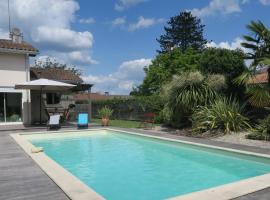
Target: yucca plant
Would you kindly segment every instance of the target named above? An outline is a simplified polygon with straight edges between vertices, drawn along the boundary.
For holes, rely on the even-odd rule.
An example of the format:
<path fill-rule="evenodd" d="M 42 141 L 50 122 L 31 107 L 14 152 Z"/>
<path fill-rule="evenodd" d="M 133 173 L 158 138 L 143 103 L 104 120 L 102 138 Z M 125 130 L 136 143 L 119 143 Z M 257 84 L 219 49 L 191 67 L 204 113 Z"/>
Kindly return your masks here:
<path fill-rule="evenodd" d="M 103 126 L 108 126 L 109 124 L 109 119 L 113 113 L 113 110 L 106 106 L 105 106 L 99 110 L 98 111 L 99 117 L 101 117 L 101 122 Z"/>
<path fill-rule="evenodd" d="M 200 105 L 205 105 L 209 103 L 214 99 L 215 99 L 217 95 L 216 88 L 212 88 L 214 80 L 204 76 L 199 72 L 187 72 L 177 76 L 175 76 L 172 81 L 163 88 L 163 96 L 167 103 L 165 106 L 166 115 L 170 115 L 170 120 L 173 126 L 180 127 L 186 125 L 190 123 L 189 118 L 195 108 Z M 208 80 L 211 81 L 211 84 L 208 84 Z M 216 76 L 215 79 L 219 79 Z"/>
<path fill-rule="evenodd" d="M 249 123 L 247 118 L 242 115 L 243 110 L 245 105 L 240 105 L 235 99 L 229 98 L 229 99 L 221 97 L 216 100 L 209 106 L 199 106 L 197 110 L 193 113 L 192 118 L 192 127 L 194 132 L 205 132 L 209 130 L 220 130 L 225 133 L 236 132 L 250 127 Z"/>

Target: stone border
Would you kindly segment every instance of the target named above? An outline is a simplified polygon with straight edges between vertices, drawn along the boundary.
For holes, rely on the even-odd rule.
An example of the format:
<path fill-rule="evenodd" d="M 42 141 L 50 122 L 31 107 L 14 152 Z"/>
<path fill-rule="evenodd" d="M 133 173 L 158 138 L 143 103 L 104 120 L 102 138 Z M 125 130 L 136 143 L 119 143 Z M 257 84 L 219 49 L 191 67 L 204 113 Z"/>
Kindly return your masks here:
<path fill-rule="evenodd" d="M 20 136 L 22 135 L 43 134 L 47 132 L 33 132 L 18 134 L 10 134 L 15 140 L 25 151 L 40 167 L 71 199 L 75 200 L 94 199 L 99 200 L 104 198 L 98 194 L 92 189 L 83 183 L 81 181 L 55 162 L 44 153 L 33 154 L 29 151 L 34 146 L 24 138 Z M 245 195 L 270 187 L 270 173 L 263 175 L 254 177 L 223 185 L 191 193 L 170 198 L 172 200 L 195 200 L 199 199 L 216 200 L 216 199 L 223 200 L 236 198 Z M 100 130 L 109 130 L 114 131 L 156 139 L 169 141 L 198 146 L 230 152 L 247 155 L 266 158 L 270 159 L 270 155 L 239 150 L 211 145 L 177 139 L 168 138 L 160 136 L 149 135 L 142 133 L 136 133 L 132 131 L 128 131 L 110 128 L 94 128 L 96 129 L 74 130 L 67 130 L 64 132 L 80 132 Z M 51 134 L 56 133 L 61 133 L 62 131 L 58 131 L 50 132 Z"/>

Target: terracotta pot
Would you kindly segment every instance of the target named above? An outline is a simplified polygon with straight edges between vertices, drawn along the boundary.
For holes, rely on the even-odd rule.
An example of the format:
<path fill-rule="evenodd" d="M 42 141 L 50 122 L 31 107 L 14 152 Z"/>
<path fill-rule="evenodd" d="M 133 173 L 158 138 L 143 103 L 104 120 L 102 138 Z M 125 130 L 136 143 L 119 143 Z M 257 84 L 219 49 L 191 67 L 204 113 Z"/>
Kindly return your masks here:
<path fill-rule="evenodd" d="M 102 118 L 101 122 L 102 124 L 102 126 L 108 126 L 109 124 L 109 118 Z"/>

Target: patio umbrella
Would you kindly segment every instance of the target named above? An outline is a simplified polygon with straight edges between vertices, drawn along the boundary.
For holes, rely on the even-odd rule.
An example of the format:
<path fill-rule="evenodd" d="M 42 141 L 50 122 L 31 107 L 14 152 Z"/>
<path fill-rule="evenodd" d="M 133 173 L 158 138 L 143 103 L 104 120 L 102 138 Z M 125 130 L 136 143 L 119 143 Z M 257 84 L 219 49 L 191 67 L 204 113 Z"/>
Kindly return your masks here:
<path fill-rule="evenodd" d="M 47 79 L 38 79 L 36 80 L 30 81 L 15 85 L 15 89 L 20 89 L 35 90 L 40 91 L 40 125 L 41 123 L 41 100 L 42 92 L 45 91 L 60 91 L 67 90 L 71 88 L 77 86 L 75 85 L 69 84 L 57 81 L 55 81 Z"/>

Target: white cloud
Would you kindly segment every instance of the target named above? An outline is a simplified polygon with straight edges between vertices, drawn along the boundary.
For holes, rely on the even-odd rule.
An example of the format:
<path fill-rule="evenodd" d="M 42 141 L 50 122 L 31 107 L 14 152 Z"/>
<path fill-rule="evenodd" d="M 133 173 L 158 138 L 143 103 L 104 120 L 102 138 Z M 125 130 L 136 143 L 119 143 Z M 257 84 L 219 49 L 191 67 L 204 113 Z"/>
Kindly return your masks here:
<path fill-rule="evenodd" d="M 126 17 L 119 17 L 115 18 L 112 22 L 112 25 L 115 26 L 123 26 L 126 22 Z"/>
<path fill-rule="evenodd" d="M 231 42 L 227 41 L 219 42 L 221 43 L 216 43 L 212 41 L 212 42 L 206 44 L 208 48 L 209 47 L 222 48 L 233 50 L 237 49 L 241 49 L 243 52 L 248 53 L 252 51 L 248 49 L 247 49 L 243 47 L 242 47 L 241 43 L 245 41 L 245 40 L 241 39 L 243 38 L 238 37 L 236 38 Z"/>
<path fill-rule="evenodd" d="M 95 85 L 93 89 L 93 90 L 98 92 L 102 92 L 108 91 L 113 94 L 129 94 L 133 87 L 139 84 L 140 84 L 144 77 L 144 70 L 143 70 L 145 66 L 149 66 L 151 63 L 151 59 L 147 59 L 143 58 L 141 59 L 133 60 L 124 62 L 121 64 L 116 72 L 106 75 L 96 75 L 98 76 L 90 75 L 82 78 L 87 82 L 96 84 Z"/>
<path fill-rule="evenodd" d="M 93 18 L 89 18 L 85 19 L 83 18 L 79 20 L 79 23 L 86 24 L 91 24 L 95 23 L 95 19 Z"/>
<path fill-rule="evenodd" d="M 211 47 L 222 48 L 233 50 L 238 48 L 244 50 L 245 50 L 241 45 L 241 44 L 244 40 L 238 37 L 236 38 L 231 42 L 226 41 L 218 43 L 213 42 L 213 41 L 209 43 L 207 43 L 207 47 Z"/>
<path fill-rule="evenodd" d="M 148 0 L 120 0 L 116 3 L 115 4 L 115 10 L 120 11 L 122 11 L 128 8 L 136 5 L 140 3 L 146 2 Z"/>
<path fill-rule="evenodd" d="M 81 52 L 82 55 L 85 55 L 85 62 L 89 62 L 91 48 L 93 44 L 93 36 L 90 31 L 79 32 L 72 29 L 71 24 L 76 20 L 76 13 L 80 8 L 78 2 L 74 0 L 44 0 L 40 1 L 36 0 L 10 0 L 11 22 L 12 27 L 16 26 L 22 30 L 25 40 L 33 44 L 35 47 L 40 48 L 41 55 L 45 55 L 49 52 L 54 52 L 58 55 L 65 53 L 69 55 L 75 54 L 72 52 Z M 7 7 L 6 1 L 0 1 L 1 18 L 0 19 L 0 26 L 4 29 L 0 31 L 0 36 L 4 32 L 8 32 Z"/>
<path fill-rule="evenodd" d="M 77 32 L 70 29 L 62 28 L 54 28 L 46 26 L 39 26 L 36 31 L 31 34 L 33 41 L 40 44 L 52 46 L 54 47 L 54 50 L 59 50 L 66 51 L 78 49 L 87 49 L 92 47 L 93 41 L 93 35 L 89 32 L 88 31 L 82 32 Z"/>
<path fill-rule="evenodd" d="M 241 3 L 241 4 L 245 4 L 250 2 L 250 0 L 242 0 Z"/>
<path fill-rule="evenodd" d="M 162 18 L 157 19 L 153 18 L 145 18 L 142 16 L 139 17 L 137 22 L 129 25 L 128 30 L 130 31 L 134 31 L 140 29 L 147 28 L 156 24 L 163 23 L 165 20 Z"/>
<path fill-rule="evenodd" d="M 267 6 L 268 5 L 270 5 L 270 0 L 260 0 L 260 3 Z"/>
<path fill-rule="evenodd" d="M 112 25 L 115 26 L 120 26 L 125 24 L 126 22 L 126 18 L 124 17 L 119 17 L 117 18 L 112 21 Z"/>
<path fill-rule="evenodd" d="M 224 14 L 224 15 L 234 13 L 241 12 L 240 4 L 239 0 L 211 0 L 209 4 L 205 7 L 198 9 L 200 8 L 195 8 L 190 11 L 195 15 L 199 17 L 204 17 L 213 15 Z M 243 4 L 248 2 L 245 0 L 243 0 L 241 3 Z"/>

